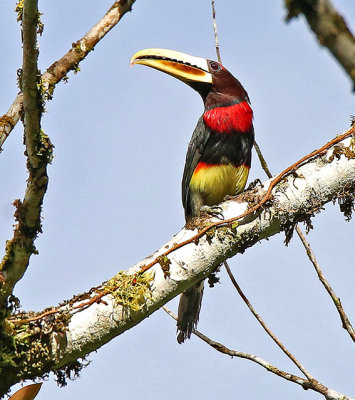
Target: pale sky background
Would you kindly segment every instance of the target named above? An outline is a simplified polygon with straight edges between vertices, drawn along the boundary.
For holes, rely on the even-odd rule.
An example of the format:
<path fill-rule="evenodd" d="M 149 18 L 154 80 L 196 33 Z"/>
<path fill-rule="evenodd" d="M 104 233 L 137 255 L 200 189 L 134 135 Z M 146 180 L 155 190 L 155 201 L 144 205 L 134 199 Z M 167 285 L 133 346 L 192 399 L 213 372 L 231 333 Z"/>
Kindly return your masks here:
<path fill-rule="evenodd" d="M 69 74 L 69 83 L 59 84 L 43 118 L 43 127 L 55 146 L 55 158 L 49 169 L 50 183 L 43 207 L 43 232 L 35 243 L 40 254 L 31 258 L 30 267 L 15 291 L 25 309 L 40 310 L 89 289 L 139 261 L 169 240 L 184 224 L 180 185 L 188 142 L 203 108 L 199 95 L 178 80 L 146 67 L 129 68 L 129 60 L 136 51 L 149 47 L 169 48 L 212 59 L 216 59 L 209 0 L 137 0 L 132 10 L 81 64 L 78 75 Z M 241 81 L 249 94 L 254 112 L 256 137 L 273 172 L 277 173 L 348 128 L 350 115 L 355 113 L 355 99 L 349 79 L 327 51 L 319 46 L 302 17 L 286 26 L 282 1 L 216 1 L 222 63 Z M 145 400 L 212 399 L 321 399 L 320 395 L 280 379 L 248 361 L 221 355 L 195 337 L 183 345 L 176 343 L 174 321 L 160 309 L 140 324 L 87 357 L 92 363 L 81 372 L 80 378 L 59 389 L 51 376 L 42 388 L 37 400 L 89 399 Z M 270 327 L 308 370 L 323 383 L 350 396 L 355 396 L 355 349 L 296 237 L 285 248 L 283 235 L 278 235 L 233 258 L 230 264 L 242 288 Z M 233 349 L 256 354 L 290 372 L 300 374 L 266 335 L 247 309 L 222 270 L 220 285 L 205 291 L 199 326 L 203 333 Z M 314 230 L 308 236 L 326 276 L 338 294 L 351 320 L 355 324 L 354 220 L 347 224 L 337 206 L 330 205 L 313 219 Z M 40 67 L 42 71 L 63 55 L 110 7 L 111 1 L 39 1 L 45 27 L 40 43 Z M 7 140 L 1 155 L 0 244 L 12 237 L 13 200 L 23 197 L 26 175 L 21 123 Z M 0 96 L 1 114 L 6 112 L 17 92 L 16 71 L 21 65 L 20 31 L 14 11 L 15 1 L 0 0 L 0 51 L 1 55 Z M 355 31 L 355 0 L 336 0 L 335 4 Z M 254 152 L 250 180 L 265 178 Z M 176 298 L 168 306 L 176 312 Z"/>

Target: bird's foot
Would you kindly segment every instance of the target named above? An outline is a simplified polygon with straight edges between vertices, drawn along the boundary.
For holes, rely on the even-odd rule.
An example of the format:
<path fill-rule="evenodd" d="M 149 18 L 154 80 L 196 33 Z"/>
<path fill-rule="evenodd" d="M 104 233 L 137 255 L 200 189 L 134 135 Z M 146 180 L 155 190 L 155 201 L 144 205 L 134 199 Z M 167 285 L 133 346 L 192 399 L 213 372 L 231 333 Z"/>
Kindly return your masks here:
<path fill-rule="evenodd" d="M 252 182 L 249 185 L 246 190 L 250 190 L 254 189 L 257 185 L 260 185 L 263 189 L 263 185 L 260 179 L 256 178 L 258 179 L 256 179 Z"/>
<path fill-rule="evenodd" d="M 212 217 L 214 217 L 220 220 L 224 220 L 224 217 L 222 211 L 224 210 L 219 206 L 211 206 L 203 205 L 200 210 L 201 212 L 205 212 L 211 216 Z"/>

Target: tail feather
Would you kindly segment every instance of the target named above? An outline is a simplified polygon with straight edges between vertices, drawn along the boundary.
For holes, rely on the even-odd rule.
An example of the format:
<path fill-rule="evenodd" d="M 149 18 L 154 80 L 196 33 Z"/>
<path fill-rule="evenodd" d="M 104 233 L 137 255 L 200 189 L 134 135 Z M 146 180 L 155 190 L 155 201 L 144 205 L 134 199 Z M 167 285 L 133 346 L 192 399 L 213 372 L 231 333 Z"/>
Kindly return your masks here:
<path fill-rule="evenodd" d="M 177 331 L 179 332 L 177 336 L 177 340 L 179 344 L 183 343 L 186 339 L 190 338 L 193 329 L 196 328 L 197 323 L 198 323 L 204 286 L 204 279 L 181 294 L 180 299 L 178 310 Z"/>

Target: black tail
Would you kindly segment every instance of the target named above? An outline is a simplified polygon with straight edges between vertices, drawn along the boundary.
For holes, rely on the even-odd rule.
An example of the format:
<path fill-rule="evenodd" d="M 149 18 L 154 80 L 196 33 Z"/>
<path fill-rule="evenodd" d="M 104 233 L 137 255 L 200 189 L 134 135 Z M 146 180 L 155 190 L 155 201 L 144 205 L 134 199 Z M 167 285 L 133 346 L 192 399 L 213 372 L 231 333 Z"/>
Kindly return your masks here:
<path fill-rule="evenodd" d="M 196 328 L 198 322 L 202 299 L 204 286 L 204 280 L 202 280 L 181 294 L 180 299 L 178 310 L 177 331 L 179 332 L 177 336 L 177 340 L 179 344 L 183 343 L 185 339 L 190 338 L 193 329 Z"/>

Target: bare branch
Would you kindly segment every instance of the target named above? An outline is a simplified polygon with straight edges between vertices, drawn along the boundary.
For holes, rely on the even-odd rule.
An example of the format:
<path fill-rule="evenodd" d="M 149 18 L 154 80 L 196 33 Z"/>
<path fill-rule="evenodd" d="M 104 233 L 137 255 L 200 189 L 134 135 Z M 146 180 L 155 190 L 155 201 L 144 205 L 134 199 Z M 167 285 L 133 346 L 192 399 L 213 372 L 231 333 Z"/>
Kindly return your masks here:
<path fill-rule="evenodd" d="M 37 85 L 38 81 L 37 77 L 38 73 L 37 63 L 38 59 L 37 36 L 38 7 L 38 0 L 25 0 L 23 8 L 22 19 L 23 55 L 23 61 L 21 82 L 23 93 L 23 109 L 24 133 L 27 157 L 28 157 L 29 167 L 31 170 L 37 168 L 40 161 L 39 149 L 38 149 L 41 126 L 40 123 L 42 111 L 42 100 Z"/>
<path fill-rule="evenodd" d="M 315 380 L 312 376 L 307 370 L 296 358 L 282 343 L 276 336 L 268 327 L 266 324 L 256 311 L 240 287 L 231 271 L 227 262 L 224 262 L 225 267 L 230 278 L 232 282 L 238 293 L 249 309 L 254 316 L 266 332 L 271 338 L 294 364 L 295 364 L 300 371 L 304 374 L 308 381 Z"/>
<path fill-rule="evenodd" d="M 289 10 L 285 20 L 288 21 L 302 13 L 305 17 L 311 29 L 315 33 L 319 43 L 323 46 L 327 47 L 351 79 L 355 88 L 355 38 L 346 23 L 344 19 L 336 10 L 329 0 L 285 0 L 285 7 Z"/>
<path fill-rule="evenodd" d="M 31 254 L 35 253 L 34 241 L 41 230 L 41 206 L 48 182 L 47 165 L 51 160 L 52 152 L 52 146 L 47 136 L 42 133 L 40 122 L 43 108 L 41 95 L 38 86 L 38 78 L 37 61 L 38 57 L 37 40 L 37 29 L 38 17 L 37 0 L 25 0 L 22 15 L 23 41 L 23 63 L 21 80 L 23 91 L 23 103 L 24 141 L 26 146 L 27 166 L 29 173 L 26 190 L 23 201 L 18 200 L 14 203 L 16 207 L 15 217 L 18 223 L 15 228 L 13 238 L 7 242 L 5 255 L 0 264 L 0 303 L 5 306 L 4 302 L 11 293 L 14 286 L 23 275 L 27 267 Z"/>
<path fill-rule="evenodd" d="M 197 330 L 195 328 L 192 332 L 206 343 L 218 351 L 224 354 L 228 355 L 232 357 L 237 357 L 249 360 L 254 362 L 260 365 L 264 368 L 273 373 L 287 380 L 298 384 L 304 387 L 308 387 L 309 385 L 308 381 L 302 378 L 279 369 L 273 365 L 259 357 L 248 353 L 232 350 L 228 348 L 224 345 L 209 338 Z M 177 320 L 177 316 L 170 310 L 165 306 L 163 306 L 164 311 L 168 314 L 174 319 Z"/>
<path fill-rule="evenodd" d="M 51 65 L 43 75 L 41 80 L 43 96 L 47 99 L 51 98 L 56 84 L 66 77 L 67 73 L 71 70 L 76 70 L 79 64 L 105 35 L 112 29 L 131 8 L 135 0 L 117 0 L 110 8 L 102 19 L 84 36 L 72 45 L 72 48 L 60 59 Z M 21 92 L 16 98 L 6 114 L 0 118 L 0 149 L 16 124 L 19 120 L 23 104 L 23 95 Z"/>
<path fill-rule="evenodd" d="M 272 178 L 272 175 L 270 171 L 266 161 L 265 158 L 264 158 L 260 148 L 256 141 L 254 139 L 254 147 L 256 151 L 261 165 L 263 169 L 268 177 L 268 178 Z"/>
<path fill-rule="evenodd" d="M 255 355 L 229 349 L 224 345 L 209 338 L 197 330 L 193 330 L 194 334 L 214 349 L 222 353 L 232 357 L 236 357 L 249 360 L 256 363 L 264 368 L 268 371 L 284 379 L 299 385 L 304 389 L 310 389 L 324 395 L 324 397 L 328 399 L 345 400 L 350 400 L 352 399 L 332 389 L 329 389 L 323 385 L 320 387 L 315 386 L 307 380 L 282 370 L 271 364 L 267 361 Z M 177 316 L 165 306 L 163 306 L 164 311 L 177 321 Z"/>
<path fill-rule="evenodd" d="M 340 317 L 343 324 L 343 328 L 346 329 L 353 341 L 355 342 L 355 332 L 341 304 L 340 298 L 336 294 L 326 279 L 319 265 L 310 245 L 303 234 L 300 228 L 297 225 L 296 229 L 299 236 L 305 248 L 307 254 L 315 269 L 319 279 L 330 296 L 338 312 Z"/>
<path fill-rule="evenodd" d="M 211 0 L 212 12 L 213 26 L 214 30 L 215 44 L 216 52 L 218 60 L 219 63 L 222 64 L 221 56 L 220 54 L 219 43 L 217 25 L 216 18 L 215 5 L 215 1 L 213 0 Z"/>

